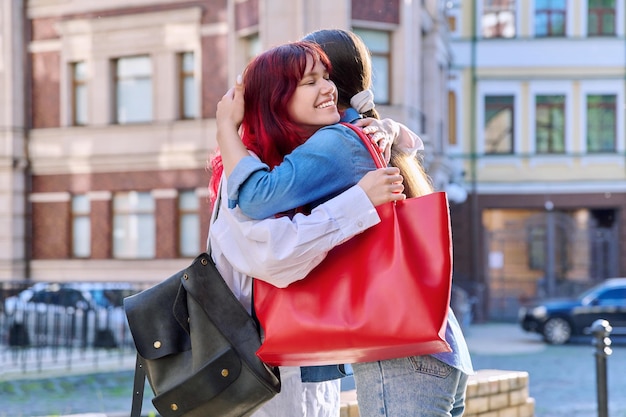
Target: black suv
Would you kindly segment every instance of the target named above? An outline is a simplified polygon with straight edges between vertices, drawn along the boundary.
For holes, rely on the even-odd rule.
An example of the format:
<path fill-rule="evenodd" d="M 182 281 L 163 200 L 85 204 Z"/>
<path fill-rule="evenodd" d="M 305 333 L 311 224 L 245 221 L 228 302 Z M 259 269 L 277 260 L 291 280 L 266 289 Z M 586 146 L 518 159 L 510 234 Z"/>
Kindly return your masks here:
<path fill-rule="evenodd" d="M 519 315 L 520 325 L 525 331 L 538 333 L 542 335 L 545 341 L 551 344 L 560 344 L 567 343 L 572 336 L 588 335 L 590 327 L 595 320 L 604 319 L 608 321 L 613 329 L 611 334 L 620 335 L 626 335 L 626 278 L 611 278 L 587 290 L 574 299 L 552 300 L 547 300 L 535 306 L 520 308 Z"/>

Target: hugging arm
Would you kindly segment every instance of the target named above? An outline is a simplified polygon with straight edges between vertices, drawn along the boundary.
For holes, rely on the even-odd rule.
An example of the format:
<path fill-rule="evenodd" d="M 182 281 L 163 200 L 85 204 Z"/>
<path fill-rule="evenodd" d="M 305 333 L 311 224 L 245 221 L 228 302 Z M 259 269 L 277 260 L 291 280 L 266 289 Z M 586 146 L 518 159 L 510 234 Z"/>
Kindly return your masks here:
<path fill-rule="evenodd" d="M 310 204 L 314 207 L 318 204 L 331 198 L 357 183 L 367 172 L 376 169 L 375 163 L 361 140 L 350 128 L 337 124 L 319 129 L 314 135 L 284 158 L 283 162 L 272 169 L 255 158 L 249 157 L 242 159 L 233 170 L 228 180 L 228 193 L 231 207 L 238 204 L 245 214 L 256 219 L 261 219 L 299 207 Z"/>
<path fill-rule="evenodd" d="M 224 244 L 229 250 L 221 250 L 229 263 L 241 273 L 261 279 L 279 287 L 287 286 L 292 282 L 305 277 L 325 256 L 330 249 L 380 222 L 378 214 L 373 206 L 405 198 L 400 192 L 403 186 L 397 182 L 403 180 L 394 167 L 375 170 L 368 173 L 354 186 L 332 199 L 314 209 L 310 215 L 297 214 L 291 219 L 286 216 L 261 220 L 253 220 L 244 215 L 239 208 L 229 209 L 225 206 L 226 196 L 222 193 L 222 200 L 217 219 L 211 226 L 210 235 L 213 247 Z"/>
<path fill-rule="evenodd" d="M 218 144 L 222 158 L 222 162 L 226 176 L 230 175 L 233 169 L 241 159 L 249 156 L 249 153 L 240 138 L 239 133 L 239 128 L 242 122 L 244 112 L 243 89 L 242 84 L 238 78 L 236 85 L 227 91 L 217 105 L 216 117 L 217 137 Z"/>
<path fill-rule="evenodd" d="M 424 150 L 424 146 L 423 142 L 419 136 L 404 125 L 388 118 L 383 119 L 367 118 L 355 120 L 354 125 L 364 128 L 362 129 L 380 149 L 384 154 L 388 162 L 392 145 L 396 146 L 404 152 L 414 155 L 418 151 Z M 384 135 L 378 136 L 383 131 Z"/>
<path fill-rule="evenodd" d="M 330 201 L 317 207 L 310 215 L 297 214 L 292 219 L 285 217 L 253 220 L 244 215 L 239 208 L 227 209 L 223 194 L 219 215 L 210 228 L 211 245 L 225 245 L 221 248 L 224 255 L 233 268 L 244 274 L 263 280 L 277 287 L 285 287 L 293 282 L 303 278 L 323 260 L 329 250 L 350 238 L 379 223 L 380 219 L 375 209 L 362 188 L 354 186 Z"/>

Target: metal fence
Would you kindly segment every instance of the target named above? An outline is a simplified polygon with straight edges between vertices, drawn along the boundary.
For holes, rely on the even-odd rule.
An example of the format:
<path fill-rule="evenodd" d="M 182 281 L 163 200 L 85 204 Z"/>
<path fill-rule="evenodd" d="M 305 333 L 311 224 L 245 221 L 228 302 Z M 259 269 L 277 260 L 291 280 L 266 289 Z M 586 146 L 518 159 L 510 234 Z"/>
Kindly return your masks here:
<path fill-rule="evenodd" d="M 134 356 L 135 350 L 123 307 L 123 299 L 148 287 L 149 283 L 36 283 L 19 281 L 15 282 L 0 282 L 0 373 L 31 372 L 40 372 L 55 368 L 71 369 L 77 366 L 87 365 L 93 367 L 105 361 L 126 361 Z"/>

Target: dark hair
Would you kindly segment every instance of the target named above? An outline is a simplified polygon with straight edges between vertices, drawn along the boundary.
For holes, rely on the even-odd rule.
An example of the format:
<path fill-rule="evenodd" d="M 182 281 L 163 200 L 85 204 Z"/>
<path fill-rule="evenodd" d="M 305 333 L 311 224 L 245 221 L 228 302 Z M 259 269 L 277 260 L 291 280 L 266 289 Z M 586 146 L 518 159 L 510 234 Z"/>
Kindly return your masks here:
<path fill-rule="evenodd" d="M 371 58 L 369 50 L 361 38 L 355 33 L 339 29 L 323 29 L 308 34 L 302 40 L 318 43 L 330 60 L 333 69 L 330 78 L 335 84 L 338 91 L 338 102 L 341 107 L 347 108 L 352 107 L 350 101 L 355 94 L 371 88 L 372 80 L 372 71 Z M 390 165 L 399 167 L 404 178 L 405 194 L 409 197 L 414 197 L 426 194 L 433 191 L 430 181 L 417 157 L 392 146 Z M 378 112 L 374 109 L 361 114 L 365 117 L 380 119 Z"/>
<path fill-rule="evenodd" d="M 347 108 L 351 107 L 350 101 L 355 94 L 371 88 L 372 80 L 372 72 L 371 59 L 369 50 L 361 38 L 354 33 L 339 29 L 323 29 L 308 34 L 302 39 L 318 44 L 326 54 L 332 65 L 331 79 L 336 85 L 338 92 L 338 103 L 340 107 Z M 374 109 L 362 114 L 366 117 L 372 117 L 379 118 L 378 112 Z"/>

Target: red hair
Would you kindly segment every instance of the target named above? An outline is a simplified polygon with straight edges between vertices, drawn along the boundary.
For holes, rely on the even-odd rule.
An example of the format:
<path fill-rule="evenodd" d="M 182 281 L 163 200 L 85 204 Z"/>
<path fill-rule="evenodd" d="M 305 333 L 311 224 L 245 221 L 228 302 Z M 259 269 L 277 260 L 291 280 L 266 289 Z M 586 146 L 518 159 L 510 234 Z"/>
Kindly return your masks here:
<path fill-rule="evenodd" d="M 247 148 L 252 151 L 265 163 L 272 168 L 281 163 L 284 157 L 308 139 L 307 134 L 288 115 L 288 105 L 306 70 L 307 58 L 312 58 L 314 62 L 319 59 L 329 73 L 331 69 L 330 61 L 319 45 L 311 42 L 301 41 L 286 44 L 273 48 L 259 55 L 249 63 L 243 74 L 244 96 L 244 115 L 241 128 L 242 141 Z M 211 160 L 212 176 L 210 180 L 210 190 L 214 201 L 221 175 L 223 171 L 221 157 L 218 150 Z"/>

